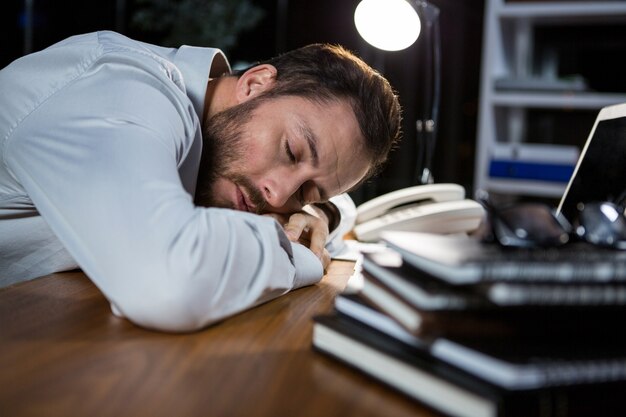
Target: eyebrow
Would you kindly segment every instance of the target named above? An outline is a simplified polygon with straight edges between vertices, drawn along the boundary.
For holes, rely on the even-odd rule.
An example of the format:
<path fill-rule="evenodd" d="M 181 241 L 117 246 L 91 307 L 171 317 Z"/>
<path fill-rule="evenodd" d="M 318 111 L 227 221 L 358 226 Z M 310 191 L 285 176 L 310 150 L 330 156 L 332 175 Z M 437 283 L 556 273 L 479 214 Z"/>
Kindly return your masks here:
<path fill-rule="evenodd" d="M 313 165 L 316 169 L 319 165 L 319 158 L 317 148 L 317 137 L 307 124 L 304 122 L 299 123 L 299 129 L 306 141 L 311 154 L 312 162 Z M 323 201 L 327 201 L 329 198 L 328 193 L 318 185 L 317 186 L 320 197 Z"/>

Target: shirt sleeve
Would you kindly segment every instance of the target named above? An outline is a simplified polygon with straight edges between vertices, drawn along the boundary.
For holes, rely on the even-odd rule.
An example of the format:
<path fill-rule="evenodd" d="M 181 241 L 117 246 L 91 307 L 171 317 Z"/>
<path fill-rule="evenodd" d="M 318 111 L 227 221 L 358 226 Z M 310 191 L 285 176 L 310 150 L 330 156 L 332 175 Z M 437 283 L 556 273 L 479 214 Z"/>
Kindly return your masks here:
<path fill-rule="evenodd" d="M 189 143 L 199 131 L 197 118 L 191 105 L 182 92 L 164 82 L 162 68 L 139 72 L 131 57 L 116 58 L 105 56 L 78 78 L 38 105 L 13 131 L 5 152 L 8 165 L 46 221 L 74 258 L 120 314 L 141 326 L 167 331 L 186 331 L 195 330 L 285 293 L 293 288 L 318 282 L 323 273 L 321 263 L 309 250 L 288 240 L 279 225 L 271 218 L 224 209 L 195 207 L 191 196 L 183 187 L 177 169 L 191 147 Z"/>

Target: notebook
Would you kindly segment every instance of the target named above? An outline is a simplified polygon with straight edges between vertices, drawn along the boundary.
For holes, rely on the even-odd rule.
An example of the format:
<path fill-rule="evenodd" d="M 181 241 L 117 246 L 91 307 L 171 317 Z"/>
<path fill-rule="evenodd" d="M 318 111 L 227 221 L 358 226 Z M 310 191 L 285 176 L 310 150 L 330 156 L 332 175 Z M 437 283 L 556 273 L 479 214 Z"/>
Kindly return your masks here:
<path fill-rule="evenodd" d="M 571 243 L 557 248 L 535 249 L 518 249 L 504 248 L 496 244 L 484 243 L 475 238 L 464 235 L 443 235 L 409 232 L 389 231 L 382 234 L 382 238 L 390 248 L 400 253 L 404 261 L 413 266 L 452 285 L 463 285 L 483 282 L 522 283 L 540 283 L 549 284 L 566 283 L 593 284 L 622 283 L 626 282 L 626 251 L 613 250 L 601 248 L 582 242 Z"/>
<path fill-rule="evenodd" d="M 374 306 L 365 302 L 357 295 L 339 295 L 335 302 L 336 312 L 372 329 L 381 332 L 380 338 L 389 338 L 419 350 L 435 359 L 454 366 L 481 379 L 507 389 L 530 389 L 581 383 L 595 383 L 622 380 L 626 380 L 626 340 L 618 334 L 608 336 L 589 338 L 574 334 L 558 338 L 521 338 L 514 335 L 503 338 L 464 337 L 456 335 L 446 335 L 439 337 L 423 337 L 412 334 Z"/>

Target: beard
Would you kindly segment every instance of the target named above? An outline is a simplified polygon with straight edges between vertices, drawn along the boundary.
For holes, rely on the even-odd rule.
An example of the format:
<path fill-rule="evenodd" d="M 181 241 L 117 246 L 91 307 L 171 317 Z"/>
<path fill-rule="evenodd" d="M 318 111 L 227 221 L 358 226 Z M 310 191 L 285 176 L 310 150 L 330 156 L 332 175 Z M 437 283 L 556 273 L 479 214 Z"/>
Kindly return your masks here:
<path fill-rule="evenodd" d="M 217 179 L 222 178 L 229 180 L 244 190 L 246 194 L 255 207 L 258 215 L 263 212 L 267 203 L 258 188 L 245 176 L 235 168 L 244 159 L 245 147 L 243 137 L 243 131 L 246 124 L 252 117 L 254 112 L 262 101 L 257 98 L 229 108 L 216 114 L 210 118 L 203 131 L 203 147 L 197 182 L 195 197 L 195 204 L 206 207 L 235 208 L 233 203 L 222 203 L 214 188 Z"/>

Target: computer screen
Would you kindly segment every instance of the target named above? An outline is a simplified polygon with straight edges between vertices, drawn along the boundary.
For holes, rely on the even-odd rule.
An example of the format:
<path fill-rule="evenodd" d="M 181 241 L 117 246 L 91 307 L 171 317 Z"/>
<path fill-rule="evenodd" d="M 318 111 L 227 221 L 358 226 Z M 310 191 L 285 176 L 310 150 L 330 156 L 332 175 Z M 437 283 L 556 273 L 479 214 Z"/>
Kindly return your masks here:
<path fill-rule="evenodd" d="M 615 118 L 599 121 L 581 156 L 568 188 L 560 203 L 559 210 L 569 222 L 574 222 L 577 216 L 577 208 L 579 204 L 595 201 L 611 201 L 617 203 L 617 199 L 626 191 L 626 114 Z"/>

